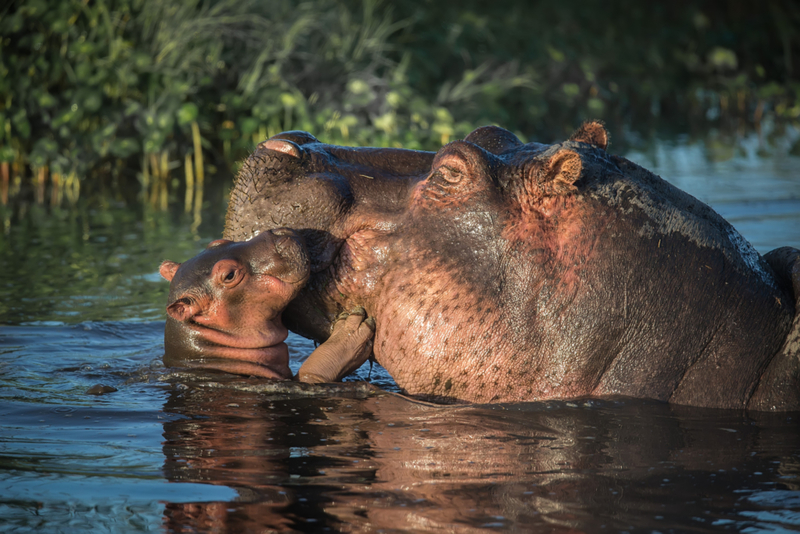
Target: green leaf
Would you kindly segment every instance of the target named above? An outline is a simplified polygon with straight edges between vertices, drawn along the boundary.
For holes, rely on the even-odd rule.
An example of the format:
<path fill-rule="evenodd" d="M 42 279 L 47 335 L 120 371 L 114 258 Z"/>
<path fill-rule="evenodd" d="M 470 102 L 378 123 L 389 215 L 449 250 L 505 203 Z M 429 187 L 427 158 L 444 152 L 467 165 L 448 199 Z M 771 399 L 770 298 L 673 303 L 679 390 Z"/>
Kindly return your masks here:
<path fill-rule="evenodd" d="M 174 122 L 174 116 L 170 113 L 160 113 L 157 117 L 156 123 L 157 127 L 164 131 L 172 129 Z"/>
<path fill-rule="evenodd" d="M 73 110 L 71 106 L 56 115 L 51 124 L 52 127 L 57 128 L 70 122 L 71 122 L 76 113 Z"/>
<path fill-rule="evenodd" d="M 715 47 L 710 53 L 708 59 L 710 65 L 722 70 L 727 69 L 736 69 L 738 64 L 737 57 L 734 51 L 721 47 Z"/>
<path fill-rule="evenodd" d="M 0 146 L 0 162 L 12 162 L 14 159 L 15 153 L 12 147 L 3 145 L 4 146 Z"/>
<path fill-rule="evenodd" d="M 27 118 L 26 112 L 24 109 L 20 109 L 14 114 L 12 118 L 12 122 L 17 132 L 21 138 L 26 139 L 30 138 L 31 128 L 30 123 Z"/>
<path fill-rule="evenodd" d="M 80 82 L 87 82 L 93 73 L 93 69 L 91 63 L 83 61 L 85 62 L 78 63 L 75 68 L 75 73 L 77 77 Z"/>
<path fill-rule="evenodd" d="M 139 152 L 140 146 L 137 140 L 130 138 L 125 138 L 121 139 L 117 139 L 113 141 L 110 148 L 110 152 L 115 156 L 119 158 L 127 158 Z"/>
<path fill-rule="evenodd" d="M 249 117 L 240 121 L 240 130 L 243 136 L 248 136 L 257 130 L 259 126 L 259 121 L 255 118 Z"/>
<path fill-rule="evenodd" d="M 94 112 L 100 109 L 102 103 L 102 99 L 101 95 L 97 92 L 90 92 L 84 96 L 83 105 L 89 112 Z"/>
<path fill-rule="evenodd" d="M 42 92 L 39 96 L 38 100 L 39 106 L 46 109 L 54 106 L 57 102 L 55 98 L 50 94 L 46 92 Z"/>
<path fill-rule="evenodd" d="M 189 102 L 182 105 L 178 111 L 178 121 L 179 125 L 183 126 L 188 124 L 197 119 L 199 111 L 197 105 L 191 102 Z"/>
<path fill-rule="evenodd" d="M 144 149 L 145 153 L 152 153 L 160 151 L 163 145 L 165 140 L 165 136 L 163 132 L 157 131 L 152 131 L 146 136 L 144 143 Z"/>

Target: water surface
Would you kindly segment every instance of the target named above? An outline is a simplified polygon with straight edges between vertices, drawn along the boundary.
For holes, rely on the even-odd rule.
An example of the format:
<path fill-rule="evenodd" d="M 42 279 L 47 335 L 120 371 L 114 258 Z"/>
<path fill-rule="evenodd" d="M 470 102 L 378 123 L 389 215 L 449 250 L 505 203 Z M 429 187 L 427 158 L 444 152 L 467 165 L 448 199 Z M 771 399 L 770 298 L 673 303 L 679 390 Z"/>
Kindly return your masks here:
<path fill-rule="evenodd" d="M 0 530 L 11 532 L 210 532 L 438 531 L 471 532 L 783 532 L 800 530 L 800 414 L 746 414 L 734 411 L 700 410 L 629 399 L 612 399 L 458 407 L 436 406 L 403 398 L 380 366 L 360 368 L 355 379 L 368 380 L 379 389 L 358 383 L 275 392 L 266 390 L 265 381 L 222 375 L 173 373 L 163 367 L 163 313 L 168 285 L 156 275 L 161 259 L 185 260 L 222 232 L 220 219 L 207 219 L 196 233 L 183 218 L 110 205 L 53 212 L 35 206 L 6 215 L 6 232 L 0 238 L 0 464 Z M 635 142 L 627 156 L 705 201 L 733 223 L 761 253 L 783 245 L 800 246 L 800 158 L 791 154 L 799 135 L 791 129 L 771 138 L 766 135 L 711 135 Z M 293 370 L 313 349 L 312 343 L 293 335 L 289 341 Z M 117 390 L 93 396 L 86 391 L 101 384 Z"/>

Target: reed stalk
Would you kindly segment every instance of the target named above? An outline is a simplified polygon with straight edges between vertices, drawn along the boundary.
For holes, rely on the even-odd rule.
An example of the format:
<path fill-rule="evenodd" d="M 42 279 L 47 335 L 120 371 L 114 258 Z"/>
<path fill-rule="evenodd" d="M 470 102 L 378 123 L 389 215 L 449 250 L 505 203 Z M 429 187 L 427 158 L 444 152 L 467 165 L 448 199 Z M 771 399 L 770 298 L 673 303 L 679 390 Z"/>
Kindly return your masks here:
<path fill-rule="evenodd" d="M 192 132 L 194 148 L 195 191 L 194 210 L 194 227 L 199 226 L 200 220 L 200 214 L 203 200 L 204 174 L 202 150 L 201 139 L 198 122 L 192 121 Z"/>
<path fill-rule="evenodd" d="M 185 157 L 185 179 L 186 183 L 185 202 L 184 210 L 187 214 L 191 212 L 194 193 L 194 174 L 193 172 L 191 155 L 187 153 Z"/>
<path fill-rule="evenodd" d="M 0 185 L 0 199 L 3 205 L 7 205 L 8 201 L 9 185 L 9 162 L 2 162 L 0 165 L 0 174 L 2 181 Z"/>
<path fill-rule="evenodd" d="M 57 172 L 52 172 L 51 175 L 51 187 L 50 202 L 51 206 L 55 207 L 60 205 L 63 197 L 63 190 L 61 186 L 61 175 Z"/>
<path fill-rule="evenodd" d="M 150 181 L 150 175 L 148 159 L 148 154 L 144 152 L 142 163 L 142 177 L 141 181 L 142 185 L 142 193 L 143 201 L 147 202 L 147 199 Z"/>
<path fill-rule="evenodd" d="M 20 174 L 20 166 L 17 160 L 12 165 L 12 184 L 10 188 L 9 195 L 13 196 L 17 194 L 21 188 L 22 178 Z"/>
<path fill-rule="evenodd" d="M 43 166 L 36 169 L 36 194 L 37 204 L 42 205 L 44 204 L 46 183 L 47 167 Z"/>
<path fill-rule="evenodd" d="M 77 202 L 79 197 L 80 189 L 80 181 L 73 170 L 67 177 L 65 181 L 65 193 L 67 197 L 69 203 L 74 206 Z"/>
<path fill-rule="evenodd" d="M 161 179 L 160 174 L 161 170 L 159 164 L 157 153 L 150 153 L 150 162 L 152 177 L 149 195 L 149 202 L 152 207 L 156 206 L 159 183 Z"/>
<path fill-rule="evenodd" d="M 169 172 L 168 151 L 164 150 L 161 154 L 161 173 L 159 203 L 159 207 L 161 211 L 166 211 L 168 204 L 168 190 Z"/>

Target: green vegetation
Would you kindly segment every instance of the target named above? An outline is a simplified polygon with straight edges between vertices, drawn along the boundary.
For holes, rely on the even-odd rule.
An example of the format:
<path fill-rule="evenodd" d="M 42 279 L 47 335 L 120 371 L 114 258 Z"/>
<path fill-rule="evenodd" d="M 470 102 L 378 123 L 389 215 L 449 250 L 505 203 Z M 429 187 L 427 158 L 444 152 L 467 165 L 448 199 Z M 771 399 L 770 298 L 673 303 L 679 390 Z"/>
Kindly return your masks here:
<path fill-rule="evenodd" d="M 454 3 L 433 1 L 321 0 L 294 2 L 282 0 L 16 0 L 0 16 L 0 200 L 61 204 L 93 193 L 130 202 L 134 196 L 160 209 L 178 203 L 197 213 L 203 204 L 204 177 L 232 169 L 259 141 L 286 129 L 304 129 L 330 143 L 434 149 L 482 124 L 495 123 L 546 141 L 559 137 L 587 118 L 604 118 L 617 131 L 656 120 L 760 122 L 766 116 L 793 121 L 800 117 L 800 7 L 792 0 L 652 3 L 563 0 L 536 4 L 468 1 Z"/>

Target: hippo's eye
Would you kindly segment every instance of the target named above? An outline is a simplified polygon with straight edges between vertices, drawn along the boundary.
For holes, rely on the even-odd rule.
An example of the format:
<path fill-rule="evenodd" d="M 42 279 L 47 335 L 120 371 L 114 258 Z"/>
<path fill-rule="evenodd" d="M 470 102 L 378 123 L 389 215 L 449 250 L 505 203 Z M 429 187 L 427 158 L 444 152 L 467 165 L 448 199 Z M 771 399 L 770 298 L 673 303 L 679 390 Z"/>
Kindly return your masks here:
<path fill-rule="evenodd" d="M 461 181 L 462 177 L 462 173 L 458 170 L 447 166 L 442 166 L 439 170 L 443 178 L 448 182 L 453 183 L 457 183 Z"/>
<path fill-rule="evenodd" d="M 226 258 L 217 262 L 213 269 L 212 275 L 213 283 L 220 287 L 230 289 L 237 286 L 245 277 L 246 271 L 242 263 L 232 259 Z"/>

